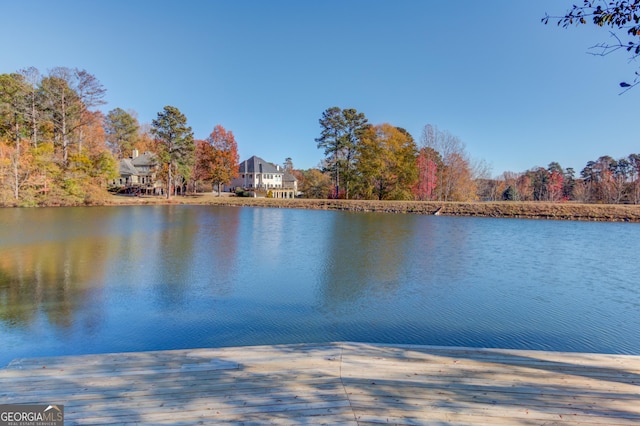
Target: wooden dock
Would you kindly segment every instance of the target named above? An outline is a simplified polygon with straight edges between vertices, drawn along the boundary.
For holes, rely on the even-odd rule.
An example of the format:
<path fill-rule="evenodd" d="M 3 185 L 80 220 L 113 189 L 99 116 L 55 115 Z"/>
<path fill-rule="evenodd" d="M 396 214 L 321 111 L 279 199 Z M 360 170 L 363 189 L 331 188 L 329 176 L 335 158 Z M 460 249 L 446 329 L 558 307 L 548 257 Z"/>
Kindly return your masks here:
<path fill-rule="evenodd" d="M 182 350 L 25 359 L 18 359 L 0 371 L 0 403 L 64 404 L 66 425 L 113 424 L 328 424 L 371 425 L 383 423 L 433 425 L 507 424 L 512 425 L 640 425 L 640 356 L 419 346 L 329 343 L 314 344 Z"/>

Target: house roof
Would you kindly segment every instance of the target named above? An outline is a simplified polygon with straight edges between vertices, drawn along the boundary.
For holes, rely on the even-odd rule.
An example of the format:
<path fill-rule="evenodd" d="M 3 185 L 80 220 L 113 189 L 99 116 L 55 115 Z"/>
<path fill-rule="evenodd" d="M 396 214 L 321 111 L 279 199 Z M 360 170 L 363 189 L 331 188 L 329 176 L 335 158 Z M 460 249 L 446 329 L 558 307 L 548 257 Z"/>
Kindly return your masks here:
<path fill-rule="evenodd" d="M 119 163 L 119 172 L 121 176 L 133 175 L 137 175 L 138 171 L 133 164 L 133 163 L 131 159 L 122 159 Z"/>
<path fill-rule="evenodd" d="M 239 173 L 263 173 L 284 174 L 283 170 L 271 163 L 266 161 L 258 156 L 253 156 L 247 160 L 241 162 L 239 166 Z"/>
<path fill-rule="evenodd" d="M 156 164 L 156 156 L 154 153 L 146 152 L 145 153 L 136 157 L 132 160 L 131 160 L 133 165 L 136 166 L 152 166 Z"/>
<path fill-rule="evenodd" d="M 297 182 L 297 179 L 293 174 L 285 172 L 283 178 L 283 182 Z"/>

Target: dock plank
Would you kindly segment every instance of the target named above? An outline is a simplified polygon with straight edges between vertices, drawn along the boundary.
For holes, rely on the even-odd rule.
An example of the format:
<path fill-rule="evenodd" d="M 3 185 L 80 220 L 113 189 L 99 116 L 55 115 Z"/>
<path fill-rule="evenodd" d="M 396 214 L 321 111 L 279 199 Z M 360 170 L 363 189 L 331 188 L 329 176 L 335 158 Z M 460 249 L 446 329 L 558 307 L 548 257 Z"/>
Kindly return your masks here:
<path fill-rule="evenodd" d="M 248 424 L 337 424 L 370 425 L 385 423 L 408 424 L 517 424 L 621 425 L 640 424 L 640 356 L 403 345 L 389 345 L 340 342 L 336 343 L 195 349 L 23 359 L 16 359 L 0 372 L 0 400 L 4 403 L 65 404 L 65 424 L 187 424 L 210 423 Z"/>

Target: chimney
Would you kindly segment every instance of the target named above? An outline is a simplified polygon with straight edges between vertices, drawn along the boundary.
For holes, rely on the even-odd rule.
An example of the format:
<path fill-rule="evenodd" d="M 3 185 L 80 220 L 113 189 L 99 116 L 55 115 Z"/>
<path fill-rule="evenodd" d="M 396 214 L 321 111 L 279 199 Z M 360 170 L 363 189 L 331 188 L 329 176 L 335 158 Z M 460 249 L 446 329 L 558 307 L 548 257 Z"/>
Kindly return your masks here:
<path fill-rule="evenodd" d="M 132 153 L 131 158 L 134 159 L 138 157 L 139 155 L 139 153 L 137 149 L 133 149 L 135 150 L 132 150 Z"/>

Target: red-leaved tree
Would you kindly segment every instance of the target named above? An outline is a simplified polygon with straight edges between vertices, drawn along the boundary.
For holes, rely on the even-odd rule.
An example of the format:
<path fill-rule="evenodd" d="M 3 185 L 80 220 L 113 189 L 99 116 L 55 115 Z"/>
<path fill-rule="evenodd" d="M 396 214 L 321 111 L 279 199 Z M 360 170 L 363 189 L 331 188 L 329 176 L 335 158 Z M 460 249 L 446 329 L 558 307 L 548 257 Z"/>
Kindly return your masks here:
<path fill-rule="evenodd" d="M 556 170 L 552 170 L 549 174 L 547 186 L 547 192 L 549 201 L 553 201 L 553 202 L 561 200 L 563 195 L 564 179 L 562 173 Z"/>
<path fill-rule="evenodd" d="M 437 197 L 435 191 L 438 183 L 437 177 L 438 171 L 438 163 L 435 161 L 440 157 L 432 148 L 421 148 L 416 160 L 418 173 L 418 179 L 413 188 L 413 193 L 415 198 L 422 201 L 433 200 Z"/>
<path fill-rule="evenodd" d="M 218 195 L 220 195 L 222 185 L 230 183 L 238 174 L 239 158 L 236 141 L 232 132 L 226 130 L 222 125 L 216 125 L 213 131 L 205 141 L 198 143 L 197 148 L 197 173 L 199 178 L 203 180 L 210 180 L 215 188 L 217 186 Z"/>

